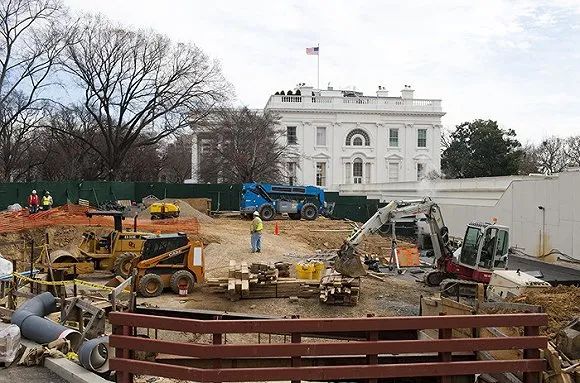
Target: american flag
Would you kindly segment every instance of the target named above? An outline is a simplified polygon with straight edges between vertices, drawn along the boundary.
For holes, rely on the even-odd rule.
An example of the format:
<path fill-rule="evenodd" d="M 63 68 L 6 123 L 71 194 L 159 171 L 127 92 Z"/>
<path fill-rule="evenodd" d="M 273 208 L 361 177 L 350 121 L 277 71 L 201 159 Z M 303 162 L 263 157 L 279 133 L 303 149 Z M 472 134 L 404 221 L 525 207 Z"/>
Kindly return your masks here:
<path fill-rule="evenodd" d="M 306 48 L 306 54 L 309 55 L 319 55 L 319 47 L 313 47 L 309 48 Z"/>

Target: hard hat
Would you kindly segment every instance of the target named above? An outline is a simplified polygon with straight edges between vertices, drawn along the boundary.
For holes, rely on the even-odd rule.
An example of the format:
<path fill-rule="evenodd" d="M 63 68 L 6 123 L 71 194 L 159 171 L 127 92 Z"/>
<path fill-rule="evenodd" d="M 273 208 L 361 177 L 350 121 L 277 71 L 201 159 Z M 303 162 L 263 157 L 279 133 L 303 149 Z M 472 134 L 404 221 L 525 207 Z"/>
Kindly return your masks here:
<path fill-rule="evenodd" d="M 32 190 L 32 194 L 36 194 L 37 193 L 36 190 Z"/>
<path fill-rule="evenodd" d="M 255 216 L 259 216 L 259 212 L 258 211 L 254 211 L 253 215 Z"/>
<path fill-rule="evenodd" d="M 46 195 L 50 195 L 50 192 L 48 191 L 45 192 Z"/>

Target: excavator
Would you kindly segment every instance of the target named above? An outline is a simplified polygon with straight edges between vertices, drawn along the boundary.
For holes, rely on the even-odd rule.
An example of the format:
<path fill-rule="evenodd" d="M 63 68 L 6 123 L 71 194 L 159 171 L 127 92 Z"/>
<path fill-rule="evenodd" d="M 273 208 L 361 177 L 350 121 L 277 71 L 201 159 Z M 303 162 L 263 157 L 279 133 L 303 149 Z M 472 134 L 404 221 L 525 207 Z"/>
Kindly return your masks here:
<path fill-rule="evenodd" d="M 495 223 L 473 222 L 467 225 L 466 231 L 460 247 L 454 250 L 449 237 L 448 229 L 444 224 L 443 218 L 439 206 L 428 197 L 416 200 L 393 201 L 381 208 L 346 240 L 338 252 L 334 267 L 337 272 L 350 277 L 358 277 L 367 274 L 356 250 L 366 235 L 378 233 L 383 236 L 393 235 L 393 250 L 396 255 L 396 242 L 394 235 L 394 226 L 396 221 L 405 217 L 425 215 L 434 255 L 433 269 L 424 274 L 424 282 L 429 286 L 440 286 L 444 291 L 455 285 L 459 289 L 468 290 L 478 283 L 488 283 L 495 268 L 506 268 L 509 248 L 509 228 Z"/>

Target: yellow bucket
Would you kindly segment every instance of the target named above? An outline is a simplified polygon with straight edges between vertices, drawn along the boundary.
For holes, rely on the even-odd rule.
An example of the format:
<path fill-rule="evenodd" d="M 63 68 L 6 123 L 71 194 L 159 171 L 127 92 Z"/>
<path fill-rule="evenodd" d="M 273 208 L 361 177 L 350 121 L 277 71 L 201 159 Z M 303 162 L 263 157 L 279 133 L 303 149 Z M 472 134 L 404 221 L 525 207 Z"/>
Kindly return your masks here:
<path fill-rule="evenodd" d="M 320 280 L 322 276 L 322 272 L 325 270 L 325 266 L 324 262 L 320 261 L 314 261 L 312 264 L 314 269 L 312 273 L 312 279 L 315 280 Z"/>
<path fill-rule="evenodd" d="M 304 263 L 300 262 L 296 264 L 296 270 L 297 278 L 300 279 L 312 279 L 312 277 L 314 269 L 314 265 L 313 265 L 309 263 Z"/>

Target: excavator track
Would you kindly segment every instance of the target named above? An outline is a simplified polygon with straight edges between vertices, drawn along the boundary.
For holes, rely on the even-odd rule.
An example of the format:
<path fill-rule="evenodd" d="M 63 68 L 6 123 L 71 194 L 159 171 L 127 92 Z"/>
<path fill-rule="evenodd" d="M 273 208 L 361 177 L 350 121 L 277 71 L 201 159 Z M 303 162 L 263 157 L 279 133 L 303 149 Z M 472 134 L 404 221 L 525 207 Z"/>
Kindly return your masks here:
<path fill-rule="evenodd" d="M 441 289 L 441 295 L 444 296 L 455 297 L 453 296 L 470 297 L 475 297 L 478 283 L 477 282 L 459 279 L 448 278 L 443 280 L 440 285 Z"/>

